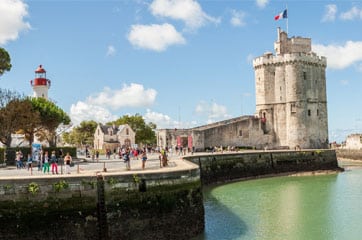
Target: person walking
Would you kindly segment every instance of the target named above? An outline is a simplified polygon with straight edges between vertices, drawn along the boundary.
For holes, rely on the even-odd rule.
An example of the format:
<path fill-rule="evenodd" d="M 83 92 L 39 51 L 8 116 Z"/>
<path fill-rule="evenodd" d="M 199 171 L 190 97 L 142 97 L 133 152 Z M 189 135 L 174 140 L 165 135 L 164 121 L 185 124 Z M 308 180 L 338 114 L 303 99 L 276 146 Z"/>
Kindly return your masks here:
<path fill-rule="evenodd" d="M 28 153 L 27 164 L 27 170 L 32 169 L 32 161 L 33 161 L 32 157 L 30 153 Z"/>
<path fill-rule="evenodd" d="M 54 173 L 58 174 L 58 165 L 57 163 L 58 161 L 55 154 L 55 151 L 53 151 L 51 155 L 50 161 L 51 165 L 51 170 L 53 175 Z"/>
<path fill-rule="evenodd" d="M 70 166 L 72 161 L 72 157 L 70 156 L 69 152 L 67 152 L 65 158 L 64 156 L 64 160 L 66 167 L 65 172 L 67 173 L 65 174 L 70 174 L 71 172 Z"/>
<path fill-rule="evenodd" d="M 130 161 L 130 151 L 128 147 L 123 156 L 124 161 L 126 164 L 126 168 L 127 170 L 131 170 Z"/>
<path fill-rule="evenodd" d="M 147 160 L 147 156 L 146 149 L 144 149 L 141 156 L 142 158 L 142 167 L 143 171 L 145 168 L 145 164 Z"/>
<path fill-rule="evenodd" d="M 17 169 L 19 169 L 23 168 L 23 166 L 20 154 L 19 152 L 16 152 L 16 165 Z"/>
<path fill-rule="evenodd" d="M 50 170 L 49 161 L 48 151 L 46 151 L 43 158 L 44 160 L 43 169 L 43 173 L 47 173 L 45 172 L 49 173 Z"/>

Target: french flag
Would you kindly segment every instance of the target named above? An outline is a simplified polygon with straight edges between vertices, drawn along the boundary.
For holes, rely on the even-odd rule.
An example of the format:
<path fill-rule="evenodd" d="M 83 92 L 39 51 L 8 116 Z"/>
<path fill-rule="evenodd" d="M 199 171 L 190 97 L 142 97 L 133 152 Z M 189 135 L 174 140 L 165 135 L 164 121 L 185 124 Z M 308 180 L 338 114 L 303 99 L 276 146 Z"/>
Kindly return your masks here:
<path fill-rule="evenodd" d="M 287 18 L 287 9 L 286 9 L 274 17 L 275 20 L 284 19 L 282 18 Z"/>

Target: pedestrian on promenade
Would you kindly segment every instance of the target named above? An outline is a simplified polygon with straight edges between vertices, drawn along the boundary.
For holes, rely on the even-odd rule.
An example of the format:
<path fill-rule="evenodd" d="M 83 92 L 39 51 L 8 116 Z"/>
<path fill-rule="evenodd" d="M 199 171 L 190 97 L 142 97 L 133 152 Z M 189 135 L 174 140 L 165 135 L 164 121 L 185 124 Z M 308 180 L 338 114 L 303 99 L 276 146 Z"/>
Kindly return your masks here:
<path fill-rule="evenodd" d="M 131 170 L 130 161 L 130 151 L 128 147 L 123 156 L 124 161 L 126 164 L 126 168 L 127 170 Z"/>
<path fill-rule="evenodd" d="M 32 161 L 33 161 L 32 157 L 30 153 L 28 153 L 27 164 L 27 170 L 31 169 L 32 167 Z"/>
<path fill-rule="evenodd" d="M 147 156 L 146 149 L 144 149 L 141 156 L 142 158 L 142 167 L 143 171 L 145 168 L 145 164 L 147 160 Z"/>
<path fill-rule="evenodd" d="M 71 171 L 70 166 L 72 161 L 72 157 L 70 156 L 69 152 L 67 152 L 65 158 L 64 156 L 64 161 L 66 165 L 66 169 L 65 170 L 67 174 L 68 174 L 72 173 L 69 171 Z"/>
<path fill-rule="evenodd" d="M 20 152 L 16 152 L 16 163 L 17 169 L 25 168 L 24 167 L 23 163 L 22 161 Z"/>
<path fill-rule="evenodd" d="M 43 152 L 41 149 L 40 152 L 38 154 L 38 171 L 42 171 L 42 169 L 44 162 Z"/>
<path fill-rule="evenodd" d="M 52 151 L 51 158 L 50 157 L 51 169 L 53 175 L 55 173 L 58 174 L 58 162 L 57 158 L 55 154 L 55 151 Z"/>
<path fill-rule="evenodd" d="M 43 158 L 44 160 L 43 169 L 43 173 L 47 173 L 45 172 L 49 173 L 50 170 L 49 161 L 48 151 L 46 151 Z"/>

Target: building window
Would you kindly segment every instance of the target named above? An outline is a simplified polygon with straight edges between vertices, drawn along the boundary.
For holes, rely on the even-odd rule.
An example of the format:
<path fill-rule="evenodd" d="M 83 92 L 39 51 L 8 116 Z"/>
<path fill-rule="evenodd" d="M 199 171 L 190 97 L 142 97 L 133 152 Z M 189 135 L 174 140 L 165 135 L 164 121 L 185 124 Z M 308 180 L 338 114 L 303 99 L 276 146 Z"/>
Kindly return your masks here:
<path fill-rule="evenodd" d="M 296 105 L 297 104 L 293 103 L 291 105 L 291 113 L 296 113 Z"/>
<path fill-rule="evenodd" d="M 317 109 L 317 116 L 319 116 L 319 109 Z"/>
<path fill-rule="evenodd" d="M 307 74 L 304 70 L 303 75 L 303 79 L 306 80 L 307 80 Z"/>
<path fill-rule="evenodd" d="M 311 116 L 311 111 L 312 110 L 308 109 L 308 116 Z"/>
<path fill-rule="evenodd" d="M 129 135 L 129 129 L 126 129 L 126 135 Z"/>
<path fill-rule="evenodd" d="M 240 137 L 244 134 L 242 134 L 242 130 L 239 130 L 239 135 Z"/>

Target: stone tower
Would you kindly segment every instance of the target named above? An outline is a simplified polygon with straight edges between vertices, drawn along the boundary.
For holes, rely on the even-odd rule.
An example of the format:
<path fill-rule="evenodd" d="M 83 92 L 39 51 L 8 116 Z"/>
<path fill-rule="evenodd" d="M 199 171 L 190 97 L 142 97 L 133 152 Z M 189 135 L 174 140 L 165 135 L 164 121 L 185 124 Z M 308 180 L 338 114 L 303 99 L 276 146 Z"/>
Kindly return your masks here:
<path fill-rule="evenodd" d="M 318 56 L 311 50 L 311 38 L 293 37 L 289 39 L 286 32 L 282 31 L 278 27 L 278 38 L 274 45 L 275 51 L 275 55 L 269 52 L 261 56 L 254 59 L 253 66 L 255 71 L 256 93 L 256 115 L 260 117 L 264 134 L 269 134 L 273 136 L 273 146 L 285 146 L 290 148 L 294 148 L 298 146 L 302 148 L 328 148 L 328 127 L 327 108 L 326 85 L 326 77 L 325 70 L 327 65 L 326 58 Z"/>

